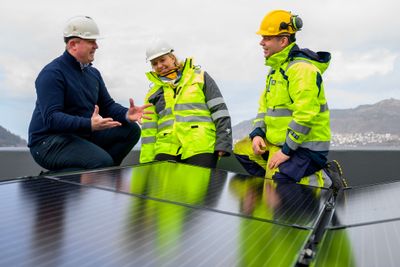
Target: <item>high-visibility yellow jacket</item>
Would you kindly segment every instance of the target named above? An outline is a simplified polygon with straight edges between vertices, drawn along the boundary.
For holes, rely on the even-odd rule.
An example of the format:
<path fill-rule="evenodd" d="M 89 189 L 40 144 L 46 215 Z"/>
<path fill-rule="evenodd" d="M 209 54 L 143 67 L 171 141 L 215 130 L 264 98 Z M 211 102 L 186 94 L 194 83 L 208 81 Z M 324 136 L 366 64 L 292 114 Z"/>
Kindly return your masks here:
<path fill-rule="evenodd" d="M 142 126 L 142 145 L 140 159 L 141 163 L 153 161 L 156 155 L 162 153 L 173 155 L 181 155 L 182 160 L 198 154 L 207 153 L 213 153 L 216 151 L 225 151 L 228 155 L 232 148 L 231 123 L 229 114 L 226 105 L 220 92 L 217 86 L 210 76 L 199 68 L 192 65 L 192 59 L 188 58 L 185 62 L 182 69 L 181 76 L 177 83 L 172 83 L 161 80 L 159 76 L 154 72 L 145 73 L 153 85 L 146 96 L 145 103 L 152 103 L 154 105 L 148 108 L 154 112 L 149 120 L 144 119 Z"/>
<path fill-rule="evenodd" d="M 259 102 L 259 107 L 257 117 L 254 121 L 254 130 L 259 129 L 269 143 L 278 146 L 283 146 L 282 151 L 288 155 L 299 147 L 307 148 L 313 151 L 328 151 L 329 149 L 331 135 L 329 117 L 329 112 L 324 90 L 322 79 L 322 74 L 328 67 L 330 60 L 330 54 L 327 52 L 320 52 L 316 53 L 306 49 L 300 49 L 293 43 L 281 51 L 266 59 L 266 65 L 272 67 L 266 79 L 266 87 L 261 96 Z"/>

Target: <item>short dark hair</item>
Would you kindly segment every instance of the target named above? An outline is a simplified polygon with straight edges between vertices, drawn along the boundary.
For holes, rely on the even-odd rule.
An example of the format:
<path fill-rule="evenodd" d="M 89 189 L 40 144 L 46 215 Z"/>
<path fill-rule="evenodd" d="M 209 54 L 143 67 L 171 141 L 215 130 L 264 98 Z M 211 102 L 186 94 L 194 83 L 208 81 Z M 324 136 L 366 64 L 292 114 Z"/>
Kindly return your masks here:
<path fill-rule="evenodd" d="M 290 34 L 289 38 L 289 42 L 292 43 L 296 41 L 295 33 L 291 34 Z"/>
<path fill-rule="evenodd" d="M 64 41 L 66 45 L 68 42 L 69 41 L 72 39 L 76 38 L 81 39 L 80 37 L 74 36 L 70 36 L 68 37 L 64 37 Z"/>
<path fill-rule="evenodd" d="M 289 35 L 287 34 L 278 35 L 277 37 L 287 37 L 288 39 L 289 44 L 290 44 L 296 41 L 296 38 L 294 33 Z"/>

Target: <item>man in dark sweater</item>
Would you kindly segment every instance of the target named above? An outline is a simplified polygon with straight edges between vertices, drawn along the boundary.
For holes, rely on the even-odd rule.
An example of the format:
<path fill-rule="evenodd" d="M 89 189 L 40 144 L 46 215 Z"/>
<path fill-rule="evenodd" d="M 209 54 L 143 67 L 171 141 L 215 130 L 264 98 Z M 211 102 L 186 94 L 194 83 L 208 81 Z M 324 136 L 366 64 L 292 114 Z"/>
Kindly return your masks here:
<path fill-rule="evenodd" d="M 38 76 L 35 83 L 37 96 L 36 104 L 29 127 L 29 139 L 28 146 L 33 157 L 40 166 L 52 171 L 62 171 L 88 169 L 115 166 L 120 164 L 124 158 L 138 141 L 140 137 L 140 128 L 136 122 L 141 122 L 142 117 L 146 118 L 148 112 L 143 110 L 150 105 L 138 106 L 134 105 L 133 99 L 130 99 L 130 107 L 126 108 L 115 102 L 109 94 L 99 71 L 92 66 L 95 52 L 98 47 L 96 41 L 99 37 L 99 29 L 91 17 L 77 16 L 67 22 L 64 32 L 64 40 L 66 44 L 66 50 L 63 54 L 44 67 Z"/>

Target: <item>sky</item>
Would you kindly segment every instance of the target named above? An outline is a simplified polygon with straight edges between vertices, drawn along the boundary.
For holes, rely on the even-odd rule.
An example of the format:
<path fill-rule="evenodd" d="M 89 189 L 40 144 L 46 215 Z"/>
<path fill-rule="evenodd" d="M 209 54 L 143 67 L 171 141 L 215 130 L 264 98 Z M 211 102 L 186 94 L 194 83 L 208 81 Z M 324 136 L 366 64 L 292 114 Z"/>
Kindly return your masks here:
<path fill-rule="evenodd" d="M 62 38 L 63 29 L 66 21 L 77 14 L 91 16 L 96 22 L 104 38 L 98 41 L 99 46 L 93 64 L 101 72 L 111 96 L 119 103 L 128 106 L 130 97 L 134 98 L 135 104 L 142 105 L 149 85 L 144 73 L 150 70 L 150 65 L 145 60 L 146 47 L 155 39 L 164 39 L 174 47 L 176 56 L 181 60 L 190 57 L 194 57 L 194 64 L 199 65 L 216 81 L 228 106 L 233 125 L 254 117 L 257 111 L 258 99 L 263 89 L 268 68 L 264 64 L 263 51 L 259 44 L 261 38 L 255 34 L 265 14 L 274 9 L 288 10 L 302 18 L 304 27 L 297 35 L 297 45 L 316 51 L 329 51 L 332 55 L 330 66 L 323 76 L 327 98 L 330 109 L 354 108 L 362 104 L 372 104 L 388 98 L 400 99 L 400 21 L 398 17 L 400 2 L 393 0 L 330 0 L 277 1 L 263 0 L 148 0 L 144 1 L 130 0 L 79 0 L 60 1 L 50 0 L 15 0 L 11 1 L 1 0 L 0 14 L 0 125 L 25 139 L 28 135 L 28 127 L 36 98 L 34 82 L 41 69 L 53 59 L 62 54 L 65 48 Z"/>

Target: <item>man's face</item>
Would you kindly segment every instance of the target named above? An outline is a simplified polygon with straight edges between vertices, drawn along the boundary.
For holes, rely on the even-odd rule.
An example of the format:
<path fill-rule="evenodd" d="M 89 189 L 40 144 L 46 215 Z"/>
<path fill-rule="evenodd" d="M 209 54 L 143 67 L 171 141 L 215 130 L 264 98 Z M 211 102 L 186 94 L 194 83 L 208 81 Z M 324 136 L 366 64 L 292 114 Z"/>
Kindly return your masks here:
<path fill-rule="evenodd" d="M 71 41 L 71 47 L 74 55 L 78 61 L 84 64 L 86 64 L 90 63 L 94 61 L 94 56 L 95 52 L 98 47 L 96 40 L 92 40 L 82 39 L 77 38 L 72 40 Z"/>
<path fill-rule="evenodd" d="M 287 45 L 288 43 L 287 38 L 289 37 L 283 36 L 262 36 L 262 38 L 259 44 L 261 45 L 264 51 L 264 58 L 268 58 L 274 54 L 279 52 L 284 49 Z"/>

